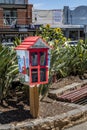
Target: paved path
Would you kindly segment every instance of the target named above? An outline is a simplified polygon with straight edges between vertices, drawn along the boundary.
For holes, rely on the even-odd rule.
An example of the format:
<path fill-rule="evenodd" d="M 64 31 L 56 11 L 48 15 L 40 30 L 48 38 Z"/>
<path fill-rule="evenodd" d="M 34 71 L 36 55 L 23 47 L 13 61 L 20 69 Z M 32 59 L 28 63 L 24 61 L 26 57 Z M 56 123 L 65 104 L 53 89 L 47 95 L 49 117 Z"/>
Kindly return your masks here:
<path fill-rule="evenodd" d="M 83 123 L 79 125 L 77 125 L 73 127 L 72 127 L 64 130 L 87 130 L 87 122 L 86 122 L 84 123 Z"/>

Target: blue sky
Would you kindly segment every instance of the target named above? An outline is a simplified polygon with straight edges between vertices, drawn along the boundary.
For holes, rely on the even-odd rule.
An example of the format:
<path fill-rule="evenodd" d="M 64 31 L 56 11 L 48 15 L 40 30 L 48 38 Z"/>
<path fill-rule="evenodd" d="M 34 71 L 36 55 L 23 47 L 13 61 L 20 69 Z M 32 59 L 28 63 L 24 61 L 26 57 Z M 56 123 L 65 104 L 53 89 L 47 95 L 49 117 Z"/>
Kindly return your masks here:
<path fill-rule="evenodd" d="M 73 9 L 74 8 L 81 5 L 87 5 L 87 0 L 29 0 L 29 4 L 33 4 L 35 9 L 49 9 L 47 10 L 52 9 L 63 9 L 64 6 L 68 6 Z"/>

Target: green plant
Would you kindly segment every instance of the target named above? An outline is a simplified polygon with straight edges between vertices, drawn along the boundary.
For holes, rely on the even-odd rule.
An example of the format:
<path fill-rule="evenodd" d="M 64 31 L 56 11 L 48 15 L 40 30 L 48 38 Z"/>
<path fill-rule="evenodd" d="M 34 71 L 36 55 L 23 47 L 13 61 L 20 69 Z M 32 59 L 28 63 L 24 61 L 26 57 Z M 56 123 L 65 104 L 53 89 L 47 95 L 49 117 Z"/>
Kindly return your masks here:
<path fill-rule="evenodd" d="M 44 39 L 45 39 L 46 42 L 48 42 L 48 44 L 54 46 L 52 47 L 57 47 L 59 45 L 63 45 L 66 40 L 66 36 L 65 38 L 60 28 L 51 28 L 49 24 L 45 25 L 47 26 L 41 26 L 40 28 L 40 32 L 39 32 L 36 34 L 40 36 Z"/>
<path fill-rule="evenodd" d="M 56 62 L 58 58 L 58 55 L 59 51 L 58 53 L 59 47 L 60 46 L 61 47 L 64 43 L 66 40 L 66 39 L 63 34 L 60 28 L 50 28 L 50 25 L 48 24 L 45 26 L 41 26 L 40 28 L 40 32 L 39 32 L 36 34 L 40 36 L 51 46 L 52 46 L 53 49 L 51 49 L 51 61 L 50 74 L 49 72 L 50 75 L 49 80 L 51 79 L 52 82 L 52 78 L 53 73 L 57 72 L 56 71 L 57 66 L 56 66 L 55 62 Z M 51 82 L 49 81 L 49 83 L 45 85 L 40 85 L 39 90 L 40 95 L 41 99 L 42 100 L 47 93 L 49 89 L 50 84 Z"/>
<path fill-rule="evenodd" d="M 9 89 L 13 80 L 15 77 L 15 76 L 18 72 L 18 67 L 16 58 L 16 54 L 14 50 L 15 49 L 12 49 L 8 47 L 5 46 L 5 47 L 0 46 L 0 60 L 1 58 L 0 63 L 0 99 L 1 103 L 2 101 L 7 95 L 9 91 Z"/>
<path fill-rule="evenodd" d="M 13 42 L 15 46 L 15 47 L 19 45 L 20 45 L 21 41 L 21 39 L 17 37 L 16 37 L 14 41 Z"/>
<path fill-rule="evenodd" d="M 52 71 L 53 69 L 55 73 L 56 72 L 59 77 L 65 77 L 71 75 L 82 75 L 86 72 L 87 66 L 87 52 L 86 45 L 81 43 L 82 42 L 78 42 L 77 46 L 70 46 L 60 47 L 56 50 L 53 50 L 52 53 L 51 68 Z"/>
<path fill-rule="evenodd" d="M 79 40 L 77 46 L 64 46 L 64 41 L 65 43 L 66 39 L 63 34 L 60 28 L 53 29 L 49 27 L 51 26 L 47 25 L 46 26 L 42 26 L 40 29 L 40 33 L 37 34 L 39 35 L 48 42 L 49 45 L 52 45 L 51 54 L 51 62 L 50 73 L 50 77 L 52 77 L 52 75 L 56 75 L 58 79 L 59 78 L 64 77 L 71 75 L 83 75 L 87 70 L 87 41 L 84 42 L 83 40 Z M 40 90 L 40 94 L 44 96 L 48 90 L 49 86 L 45 92 L 46 86 L 47 85 L 41 85 Z"/>

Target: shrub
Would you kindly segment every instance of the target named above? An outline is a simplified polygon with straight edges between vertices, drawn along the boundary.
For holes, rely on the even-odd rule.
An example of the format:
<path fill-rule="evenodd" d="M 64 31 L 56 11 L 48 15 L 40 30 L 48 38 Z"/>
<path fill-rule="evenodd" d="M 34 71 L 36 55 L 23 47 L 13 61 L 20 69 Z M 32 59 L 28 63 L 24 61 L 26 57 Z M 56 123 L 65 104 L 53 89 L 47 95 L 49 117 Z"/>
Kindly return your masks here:
<path fill-rule="evenodd" d="M 5 47 L 7 46 L 4 47 L 0 46 L 0 60 L 1 58 L 0 63 L 0 99 L 1 103 L 2 101 L 7 95 L 9 91 L 8 91 L 14 78 L 15 78 L 15 76 L 18 72 L 18 67 L 17 63 L 16 56 L 15 52 L 13 48 Z"/>

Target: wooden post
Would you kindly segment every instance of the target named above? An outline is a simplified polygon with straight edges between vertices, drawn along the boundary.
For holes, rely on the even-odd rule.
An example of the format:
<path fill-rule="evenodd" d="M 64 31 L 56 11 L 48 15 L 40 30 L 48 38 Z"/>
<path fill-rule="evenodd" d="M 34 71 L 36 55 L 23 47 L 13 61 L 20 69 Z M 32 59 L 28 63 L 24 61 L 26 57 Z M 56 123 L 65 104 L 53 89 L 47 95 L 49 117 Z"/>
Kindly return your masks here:
<path fill-rule="evenodd" d="M 30 87 L 30 112 L 33 118 L 37 118 L 38 117 L 39 105 L 39 98 L 38 87 L 36 86 L 32 87 Z"/>

